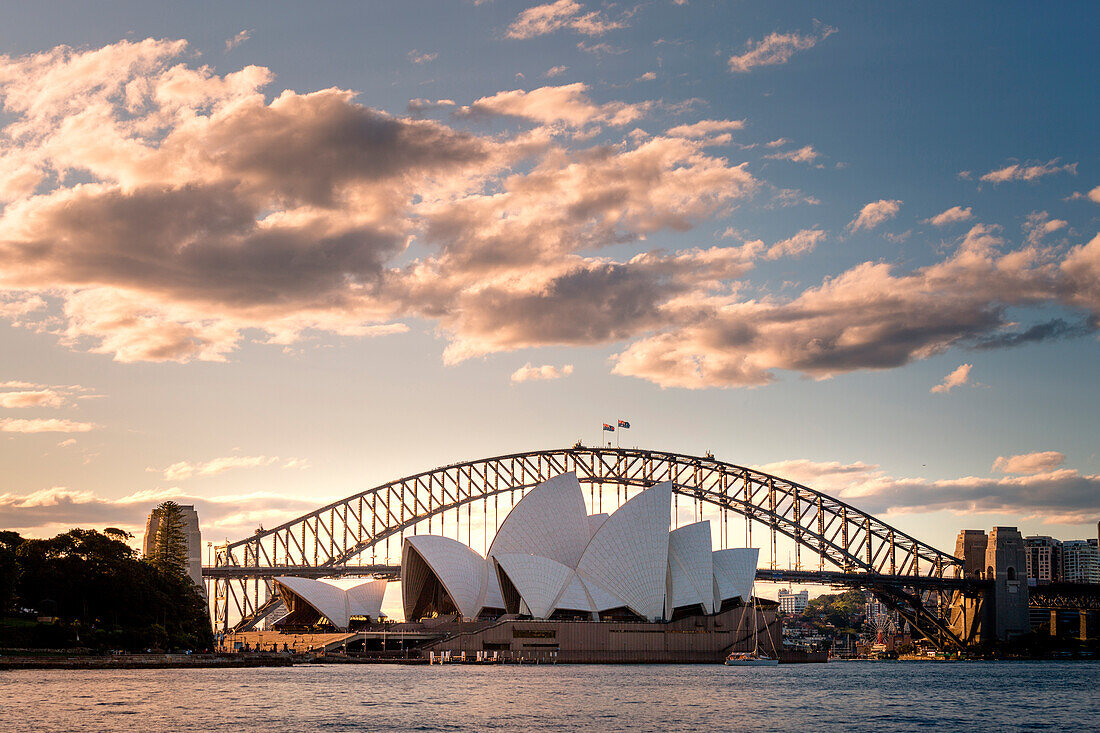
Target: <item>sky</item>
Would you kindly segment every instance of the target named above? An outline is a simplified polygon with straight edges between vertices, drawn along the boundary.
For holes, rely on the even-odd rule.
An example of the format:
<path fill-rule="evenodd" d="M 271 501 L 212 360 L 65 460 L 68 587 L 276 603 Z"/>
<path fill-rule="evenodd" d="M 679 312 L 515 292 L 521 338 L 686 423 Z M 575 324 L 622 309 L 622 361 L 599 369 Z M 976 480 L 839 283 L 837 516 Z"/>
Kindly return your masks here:
<path fill-rule="evenodd" d="M 629 420 L 622 445 L 701 454 L 775 473 L 833 494 L 948 552 L 959 529 L 1005 525 L 1066 539 L 1095 536 L 1100 515 L 1100 236 L 1100 173 L 1094 3 L 921 3 L 504 2 L 161 2 L 23 3 L 3 10 L 0 40 L 0 526 L 43 537 L 75 527 L 142 529 L 150 507 L 166 499 L 197 505 L 205 541 L 236 539 L 389 480 L 460 460 L 602 440 L 601 423 Z"/>

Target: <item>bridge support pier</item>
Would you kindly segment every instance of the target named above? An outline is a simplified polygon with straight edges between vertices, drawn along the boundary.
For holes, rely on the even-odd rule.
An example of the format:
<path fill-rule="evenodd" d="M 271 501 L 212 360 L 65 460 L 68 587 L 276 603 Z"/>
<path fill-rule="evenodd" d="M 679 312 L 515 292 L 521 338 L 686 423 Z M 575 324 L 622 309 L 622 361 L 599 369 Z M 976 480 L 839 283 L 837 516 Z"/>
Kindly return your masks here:
<path fill-rule="evenodd" d="M 1058 610 L 1050 610 L 1050 628 L 1049 632 L 1051 637 L 1057 637 L 1058 633 Z"/>
<path fill-rule="evenodd" d="M 1083 610 L 1079 612 L 1079 637 L 1080 641 L 1088 641 L 1088 611 Z"/>

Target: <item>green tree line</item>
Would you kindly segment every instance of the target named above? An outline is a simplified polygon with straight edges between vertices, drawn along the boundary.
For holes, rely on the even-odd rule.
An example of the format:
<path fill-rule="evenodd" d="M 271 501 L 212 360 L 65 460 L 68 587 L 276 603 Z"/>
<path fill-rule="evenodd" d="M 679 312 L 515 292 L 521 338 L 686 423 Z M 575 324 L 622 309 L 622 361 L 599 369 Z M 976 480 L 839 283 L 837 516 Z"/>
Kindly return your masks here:
<path fill-rule="evenodd" d="M 0 647 L 88 647 L 96 649 L 208 649 L 214 645 L 205 601 L 200 590 L 183 571 L 183 564 L 165 555 L 142 560 L 123 540 L 128 535 L 118 530 L 75 529 L 48 539 L 26 539 L 14 532 L 0 530 L 0 618 Z M 56 617 L 56 621 L 38 623 L 38 617 Z"/>

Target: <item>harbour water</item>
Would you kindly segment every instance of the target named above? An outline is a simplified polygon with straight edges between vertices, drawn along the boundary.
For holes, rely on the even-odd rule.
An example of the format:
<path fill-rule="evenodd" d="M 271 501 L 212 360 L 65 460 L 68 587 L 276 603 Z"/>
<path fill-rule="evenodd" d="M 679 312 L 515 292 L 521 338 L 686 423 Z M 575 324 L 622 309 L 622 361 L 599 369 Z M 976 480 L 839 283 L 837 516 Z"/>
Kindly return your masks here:
<path fill-rule="evenodd" d="M 771 668 L 731 668 L 720 666 L 466 666 L 326 665 L 263 669 L 20 671 L 0 672 L 0 731 L 352 731 L 440 731 L 531 730 L 535 731 L 852 730 L 1095 730 L 1100 728 L 1100 662 L 844 662 Z"/>

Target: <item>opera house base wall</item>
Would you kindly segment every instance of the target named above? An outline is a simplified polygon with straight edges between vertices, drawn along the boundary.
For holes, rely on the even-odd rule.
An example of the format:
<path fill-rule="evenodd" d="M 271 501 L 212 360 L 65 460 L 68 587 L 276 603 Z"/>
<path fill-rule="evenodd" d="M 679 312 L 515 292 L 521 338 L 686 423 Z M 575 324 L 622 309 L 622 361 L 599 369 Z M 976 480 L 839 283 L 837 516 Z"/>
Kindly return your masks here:
<path fill-rule="evenodd" d="M 429 660 L 429 655 L 450 652 L 451 659 L 481 659 L 503 662 L 580 663 L 721 663 L 731 651 L 751 651 L 753 647 L 753 623 L 755 614 L 761 650 L 772 656 L 781 649 L 782 628 L 774 610 L 736 607 L 712 616 L 691 616 L 668 623 L 523 620 L 510 619 L 469 621 L 435 619 L 418 622 L 372 624 L 358 631 L 342 633 L 291 633 L 280 631 L 251 631 L 228 635 L 221 641 L 222 652 L 283 652 L 318 654 L 348 653 L 355 662 Z"/>
<path fill-rule="evenodd" d="M 739 607 L 711 616 L 694 616 L 667 623 L 512 620 L 498 621 L 486 627 L 454 635 L 423 646 L 420 651 L 426 656 L 430 653 L 451 652 L 452 659 L 465 653 L 467 659 L 475 658 L 479 652 L 497 653 L 498 658 L 508 661 L 532 661 L 566 663 L 721 663 L 731 651 L 751 651 L 753 647 L 753 608 Z M 756 610 L 760 647 L 772 657 L 781 648 L 781 626 L 773 610 Z"/>

